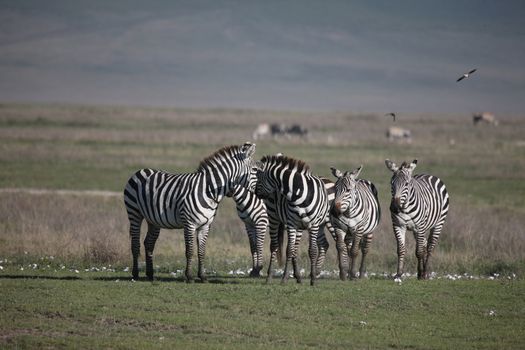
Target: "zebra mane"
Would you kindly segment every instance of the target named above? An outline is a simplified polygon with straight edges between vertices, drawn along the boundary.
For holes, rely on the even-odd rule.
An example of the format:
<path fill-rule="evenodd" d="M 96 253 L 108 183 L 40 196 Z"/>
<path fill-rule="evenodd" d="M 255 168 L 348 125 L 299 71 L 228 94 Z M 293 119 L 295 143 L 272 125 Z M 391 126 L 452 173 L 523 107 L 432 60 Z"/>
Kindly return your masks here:
<path fill-rule="evenodd" d="M 400 168 L 408 168 L 410 167 L 410 163 L 408 163 L 405 161 L 401 164 Z"/>
<path fill-rule="evenodd" d="M 295 167 L 297 171 L 301 173 L 310 173 L 310 169 L 308 165 L 304 161 L 284 156 L 267 155 L 262 157 L 261 162 L 264 163 L 270 163 L 275 165 L 279 165 L 287 167 L 291 169 Z"/>
<path fill-rule="evenodd" d="M 214 160 L 221 157 L 227 158 L 231 158 L 234 154 L 239 153 L 240 149 L 240 146 L 236 145 L 231 145 L 229 146 L 225 146 L 215 152 L 202 160 L 199 165 L 197 171 L 202 171 L 205 167 L 214 165 L 213 160 Z"/>

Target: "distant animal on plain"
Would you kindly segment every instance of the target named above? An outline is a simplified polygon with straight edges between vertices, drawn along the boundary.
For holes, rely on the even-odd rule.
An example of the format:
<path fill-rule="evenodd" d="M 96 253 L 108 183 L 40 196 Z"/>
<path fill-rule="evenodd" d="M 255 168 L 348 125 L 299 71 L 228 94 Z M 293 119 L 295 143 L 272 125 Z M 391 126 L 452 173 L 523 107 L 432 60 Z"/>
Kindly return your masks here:
<path fill-rule="evenodd" d="M 456 82 L 458 82 L 469 77 L 472 73 L 476 72 L 477 69 L 473 69 L 468 72 L 463 74 L 460 78 L 458 78 Z"/>
<path fill-rule="evenodd" d="M 267 123 L 262 123 L 257 126 L 252 135 L 253 140 L 257 140 L 265 137 L 269 135 L 270 135 L 271 129 L 269 124 Z"/>
<path fill-rule="evenodd" d="M 270 124 L 266 123 L 262 123 L 257 126 L 252 135 L 252 138 L 255 140 L 261 139 L 267 137 L 271 135 L 274 139 L 284 137 L 289 139 L 296 138 L 306 138 L 308 135 L 308 129 L 298 124 L 293 124 L 290 126 L 280 123 L 274 123 Z"/>
<path fill-rule="evenodd" d="M 476 125 L 481 122 L 482 123 L 488 124 L 490 125 L 497 126 L 499 125 L 499 121 L 495 118 L 494 114 L 486 112 L 482 112 L 484 113 L 477 113 L 473 114 L 473 121 L 474 125 Z"/>
<path fill-rule="evenodd" d="M 410 130 L 395 126 L 391 126 L 393 127 L 389 127 L 386 133 L 386 136 L 390 142 L 397 141 L 409 143 L 413 142 L 412 141 L 412 134 Z"/>
<path fill-rule="evenodd" d="M 390 116 L 392 117 L 394 122 L 395 122 L 396 116 L 396 114 L 394 113 L 388 113 L 384 115 L 386 116 Z"/>

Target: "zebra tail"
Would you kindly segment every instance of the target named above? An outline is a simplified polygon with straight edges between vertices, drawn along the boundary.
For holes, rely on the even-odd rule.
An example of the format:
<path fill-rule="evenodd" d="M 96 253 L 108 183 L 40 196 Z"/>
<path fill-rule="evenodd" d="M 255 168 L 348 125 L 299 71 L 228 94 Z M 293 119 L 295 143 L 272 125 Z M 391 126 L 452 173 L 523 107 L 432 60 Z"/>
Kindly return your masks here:
<path fill-rule="evenodd" d="M 278 265 L 282 267 L 283 265 L 283 254 L 284 248 L 283 250 L 284 242 L 284 225 L 280 222 L 278 229 L 278 240 L 277 259 Z"/>

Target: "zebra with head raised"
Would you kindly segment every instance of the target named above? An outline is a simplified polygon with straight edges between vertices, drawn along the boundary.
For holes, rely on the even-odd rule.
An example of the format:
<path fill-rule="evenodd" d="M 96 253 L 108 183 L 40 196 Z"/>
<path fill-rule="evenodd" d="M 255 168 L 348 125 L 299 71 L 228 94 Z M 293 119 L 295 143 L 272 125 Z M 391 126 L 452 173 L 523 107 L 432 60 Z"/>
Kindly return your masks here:
<path fill-rule="evenodd" d="M 328 218 L 328 196 L 323 181 L 311 173 L 309 168 L 304 162 L 283 156 L 264 156 L 261 161 L 262 165 L 257 177 L 256 194 L 263 198 L 276 197 L 275 207 L 280 220 L 285 226 L 288 233 L 288 242 L 286 255 L 287 259 L 282 279 L 284 283 L 288 278 L 288 269 L 290 262 L 293 264 L 294 274 L 297 281 L 301 281 L 297 263 L 297 247 L 300 241 L 303 229 L 307 229 L 309 233 L 309 252 L 311 267 L 311 285 L 315 283 L 316 273 L 316 264 L 318 256 L 317 238 L 319 230 L 322 230 Z M 269 263 L 268 278 L 271 278 L 271 268 L 276 252 L 272 250 L 272 256 Z"/>
<path fill-rule="evenodd" d="M 241 184 L 234 186 L 231 192 L 227 194 L 235 201 L 237 212 L 239 217 L 245 224 L 246 229 L 250 244 L 250 250 L 252 258 L 252 270 L 249 275 L 252 277 L 260 277 L 260 272 L 263 266 L 263 249 L 266 230 L 269 224 L 269 219 L 265 203 L 262 199 L 258 198 L 254 192 L 257 178 L 256 176 L 257 168 L 253 167 L 249 178 L 248 189 Z"/>
<path fill-rule="evenodd" d="M 187 261 L 185 276 L 188 282 L 192 281 L 191 265 L 193 256 L 195 234 L 198 242 L 198 275 L 201 280 L 205 281 L 204 268 L 205 247 L 210 226 L 215 216 L 219 202 L 235 185 L 247 182 L 252 166 L 252 156 L 255 151 L 255 144 L 248 142 L 240 146 L 236 145 L 224 147 L 202 161 L 196 172 L 184 174 L 173 174 L 162 171 L 150 169 L 143 169 L 136 172 L 128 181 L 124 191 L 124 200 L 130 224 L 131 248 L 133 259 L 133 265 L 132 274 L 134 279 L 138 279 L 138 258 L 140 251 L 140 228 L 144 218 L 148 224 L 148 231 L 144 241 L 146 260 L 146 274 L 149 280 L 153 280 L 153 266 L 152 257 L 155 244 L 161 228 L 173 229 L 184 228 L 184 235 Z"/>
<path fill-rule="evenodd" d="M 444 183 L 438 177 L 422 174 L 412 175 L 417 163 L 417 159 L 410 163 L 403 162 L 400 167 L 388 159 L 384 161 L 388 169 L 393 172 L 391 183 L 392 198 L 390 208 L 394 232 L 397 240 L 398 263 L 396 277 L 402 277 L 404 258 L 406 252 L 405 241 L 406 230 L 412 231 L 416 240 L 416 256 L 418 260 L 418 279 L 426 279 L 430 271 L 429 260 L 433 250 L 436 246 L 449 209 L 449 196 Z M 424 233 L 430 229 L 428 241 Z"/>
<path fill-rule="evenodd" d="M 365 259 L 369 249 L 373 236 L 373 231 L 377 226 L 379 222 L 381 214 L 377 191 L 373 183 L 367 180 L 361 179 L 357 179 L 363 167 L 361 166 L 354 171 L 344 173 L 335 168 L 331 168 L 333 174 L 337 179 L 335 186 L 335 198 L 331 207 L 331 213 L 330 217 L 332 225 L 334 229 L 334 238 L 337 244 L 338 256 L 341 279 L 346 279 L 345 266 L 346 253 L 351 258 L 349 276 L 353 280 L 357 277 L 356 264 L 357 256 L 360 248 L 362 253 L 359 275 L 361 279 L 365 274 Z"/>

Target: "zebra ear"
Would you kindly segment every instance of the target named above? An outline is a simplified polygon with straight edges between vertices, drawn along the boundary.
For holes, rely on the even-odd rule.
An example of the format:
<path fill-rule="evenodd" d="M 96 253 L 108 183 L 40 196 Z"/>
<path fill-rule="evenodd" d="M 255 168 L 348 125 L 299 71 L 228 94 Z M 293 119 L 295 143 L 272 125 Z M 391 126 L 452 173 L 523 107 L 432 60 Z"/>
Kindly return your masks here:
<path fill-rule="evenodd" d="M 416 168 L 417 164 L 417 159 L 414 159 L 412 163 L 410 164 L 409 168 L 411 172 Z"/>
<path fill-rule="evenodd" d="M 339 178 L 343 176 L 343 173 L 339 170 L 333 167 L 330 167 L 331 171 L 334 177 Z"/>
<path fill-rule="evenodd" d="M 388 159 L 386 159 L 385 162 L 387 168 L 393 172 L 397 171 L 399 169 L 397 165 L 393 162 Z"/>
<path fill-rule="evenodd" d="M 363 166 L 362 165 L 360 166 L 354 171 L 350 174 L 352 179 L 355 180 L 359 175 L 361 171 Z"/>
<path fill-rule="evenodd" d="M 247 158 L 248 158 L 252 157 L 255 152 L 256 146 L 256 144 L 255 143 L 247 142 L 242 146 L 242 150 L 246 157 Z"/>

